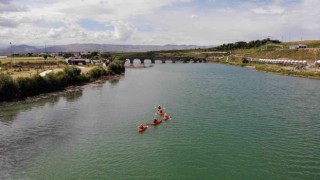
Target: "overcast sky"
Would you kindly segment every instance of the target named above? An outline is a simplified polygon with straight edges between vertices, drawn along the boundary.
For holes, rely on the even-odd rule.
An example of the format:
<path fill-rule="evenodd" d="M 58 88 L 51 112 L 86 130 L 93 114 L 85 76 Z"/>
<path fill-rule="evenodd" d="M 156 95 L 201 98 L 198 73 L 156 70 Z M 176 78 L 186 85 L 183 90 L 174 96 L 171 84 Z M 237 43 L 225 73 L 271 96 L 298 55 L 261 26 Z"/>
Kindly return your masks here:
<path fill-rule="evenodd" d="M 0 0 L 0 45 L 7 45 L 11 42 L 16 45 L 20 44 L 39 45 L 47 44 L 92 43 L 119 44 L 153 44 L 157 45 L 174 44 L 215 45 L 242 40 L 246 41 L 270 37 L 276 39 L 287 41 L 306 39 L 320 39 L 320 0 Z"/>

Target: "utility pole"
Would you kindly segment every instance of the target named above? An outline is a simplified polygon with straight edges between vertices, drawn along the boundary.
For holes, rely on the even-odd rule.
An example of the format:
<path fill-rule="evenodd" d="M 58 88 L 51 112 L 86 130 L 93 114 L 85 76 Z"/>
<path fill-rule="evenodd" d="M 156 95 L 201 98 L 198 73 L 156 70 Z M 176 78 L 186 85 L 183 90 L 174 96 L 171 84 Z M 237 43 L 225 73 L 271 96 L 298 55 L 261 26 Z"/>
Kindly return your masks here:
<path fill-rule="evenodd" d="M 13 59 L 12 47 L 12 43 L 10 41 L 10 45 L 11 59 L 11 65 L 12 67 Z"/>

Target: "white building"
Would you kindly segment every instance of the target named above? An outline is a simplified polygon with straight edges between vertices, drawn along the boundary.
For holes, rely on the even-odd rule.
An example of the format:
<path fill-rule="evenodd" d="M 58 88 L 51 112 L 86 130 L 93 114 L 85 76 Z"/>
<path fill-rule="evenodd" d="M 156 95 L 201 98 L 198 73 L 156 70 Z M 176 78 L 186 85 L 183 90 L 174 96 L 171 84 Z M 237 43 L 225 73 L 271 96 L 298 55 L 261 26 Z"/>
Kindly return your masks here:
<path fill-rule="evenodd" d="M 297 44 L 299 45 L 291 45 L 290 44 L 289 49 L 303 49 L 307 48 L 307 45 L 301 44 Z"/>

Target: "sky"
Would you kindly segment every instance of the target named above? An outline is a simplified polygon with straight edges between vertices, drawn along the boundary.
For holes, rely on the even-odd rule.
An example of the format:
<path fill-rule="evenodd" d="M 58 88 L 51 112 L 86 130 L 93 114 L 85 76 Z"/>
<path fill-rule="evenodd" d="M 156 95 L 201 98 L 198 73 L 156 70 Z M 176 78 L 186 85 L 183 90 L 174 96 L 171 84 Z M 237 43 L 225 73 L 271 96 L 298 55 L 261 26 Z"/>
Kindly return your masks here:
<path fill-rule="evenodd" d="M 147 45 L 183 44 L 192 45 L 203 45 L 208 46 L 239 41 L 247 41 L 268 38 L 277 39 L 283 41 L 291 41 L 313 39 L 320 39 L 320 0 L 0 0 L 0 46 L 7 46 L 11 42 L 15 45 L 24 44 L 41 46 L 45 44 L 52 45 L 79 43 L 122 44 Z"/>

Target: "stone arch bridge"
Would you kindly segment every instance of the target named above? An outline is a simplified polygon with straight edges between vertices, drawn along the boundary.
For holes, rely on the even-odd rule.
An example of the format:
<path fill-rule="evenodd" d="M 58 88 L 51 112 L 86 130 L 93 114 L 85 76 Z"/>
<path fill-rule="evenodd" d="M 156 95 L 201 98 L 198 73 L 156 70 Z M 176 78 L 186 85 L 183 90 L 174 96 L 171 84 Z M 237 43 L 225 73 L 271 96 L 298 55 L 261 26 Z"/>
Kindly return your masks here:
<path fill-rule="evenodd" d="M 153 65 L 155 62 L 156 61 L 161 61 L 163 63 L 170 62 L 174 63 L 178 62 L 189 63 L 191 62 L 196 63 L 206 63 L 208 59 L 204 58 L 186 57 L 124 57 L 125 61 L 129 61 L 131 65 L 135 61 L 140 61 L 141 65 L 142 63 L 143 65 L 146 60 L 150 60 Z"/>

